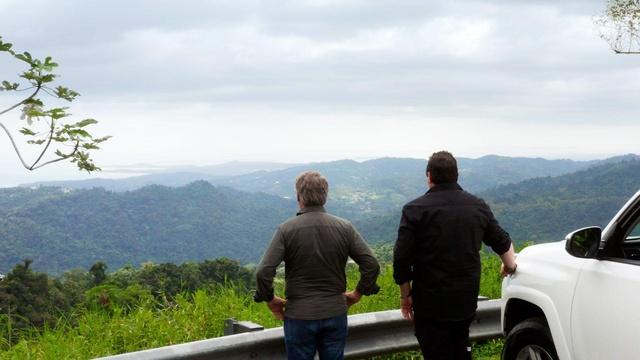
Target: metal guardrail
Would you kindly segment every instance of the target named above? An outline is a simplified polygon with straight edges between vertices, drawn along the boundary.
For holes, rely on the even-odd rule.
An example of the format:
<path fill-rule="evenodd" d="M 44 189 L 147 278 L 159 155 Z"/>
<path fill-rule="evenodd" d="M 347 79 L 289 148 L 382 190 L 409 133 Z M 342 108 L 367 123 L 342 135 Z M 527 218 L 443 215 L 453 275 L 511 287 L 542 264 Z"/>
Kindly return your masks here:
<path fill-rule="evenodd" d="M 102 358 L 104 360 L 160 360 L 179 359 L 183 360 L 226 359 L 230 360 L 241 359 L 286 359 L 283 328 L 279 327 L 227 336 L 129 353 Z M 345 358 L 350 359 L 366 358 L 378 355 L 419 349 L 412 323 L 402 318 L 399 310 L 384 311 L 352 315 L 348 317 L 348 335 L 345 351 Z M 470 327 L 470 340 L 479 341 L 503 337 L 500 316 L 501 300 L 478 301 L 478 308 L 476 316 Z"/>

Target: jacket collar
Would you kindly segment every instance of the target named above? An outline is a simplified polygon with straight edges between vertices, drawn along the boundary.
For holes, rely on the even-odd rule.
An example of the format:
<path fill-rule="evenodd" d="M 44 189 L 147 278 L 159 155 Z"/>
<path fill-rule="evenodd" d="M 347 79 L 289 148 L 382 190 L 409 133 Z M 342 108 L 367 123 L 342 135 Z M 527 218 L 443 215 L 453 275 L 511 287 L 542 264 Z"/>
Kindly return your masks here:
<path fill-rule="evenodd" d="M 458 183 L 454 182 L 451 183 L 447 183 L 437 184 L 428 190 L 427 193 L 455 190 L 464 190 L 460 187 Z"/>
<path fill-rule="evenodd" d="M 310 207 L 305 207 L 299 210 L 299 212 L 295 215 L 298 216 L 306 213 L 313 212 L 324 212 L 326 213 L 324 206 L 308 206 Z"/>

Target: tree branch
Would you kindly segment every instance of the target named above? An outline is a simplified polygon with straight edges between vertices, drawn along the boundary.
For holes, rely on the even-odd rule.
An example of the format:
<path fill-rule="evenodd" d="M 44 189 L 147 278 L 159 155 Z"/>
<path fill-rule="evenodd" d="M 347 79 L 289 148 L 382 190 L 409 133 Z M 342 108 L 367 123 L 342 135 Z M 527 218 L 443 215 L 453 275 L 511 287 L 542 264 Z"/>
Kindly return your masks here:
<path fill-rule="evenodd" d="M 14 139 L 9 130 L 4 124 L 0 123 L 0 126 L 5 132 L 9 138 L 14 149 L 24 167 L 29 170 L 33 170 L 33 164 L 31 167 L 27 164 L 22 155 Z M 41 89 L 42 85 L 38 84 L 35 91 L 28 97 L 20 102 L 0 112 L 0 116 L 22 105 L 26 102 L 35 97 Z"/>
<path fill-rule="evenodd" d="M 68 159 L 69 158 L 73 156 L 78 150 L 81 141 L 77 141 L 73 151 L 70 153 L 59 158 L 46 162 L 34 167 L 33 167 L 28 170 L 35 170 L 49 164 Z"/>
<path fill-rule="evenodd" d="M 45 154 L 49 147 L 52 141 L 54 133 L 55 127 L 55 123 L 52 118 L 50 127 L 49 138 L 44 148 L 38 157 L 31 166 L 31 170 L 33 170 L 36 165 L 42 158 Z"/>
<path fill-rule="evenodd" d="M 32 94 L 28 97 L 20 102 L 0 112 L 0 116 L 22 105 L 26 102 L 35 97 L 38 93 L 42 87 L 43 86 L 39 83 L 36 87 L 36 89 L 33 94 Z"/>
<path fill-rule="evenodd" d="M 15 141 L 9 130 L 8 130 L 4 124 L 0 123 L 0 126 L 5 132 L 9 138 L 14 148 L 14 149 L 18 156 L 21 162 L 26 169 L 31 170 L 28 165 L 23 158 Z"/>

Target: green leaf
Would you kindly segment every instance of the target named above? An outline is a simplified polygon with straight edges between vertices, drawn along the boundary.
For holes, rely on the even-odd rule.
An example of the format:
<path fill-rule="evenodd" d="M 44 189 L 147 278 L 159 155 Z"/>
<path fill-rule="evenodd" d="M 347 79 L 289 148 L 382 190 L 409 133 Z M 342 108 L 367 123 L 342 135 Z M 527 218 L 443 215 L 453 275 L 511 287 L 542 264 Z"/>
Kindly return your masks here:
<path fill-rule="evenodd" d="M 49 74 L 42 76 L 40 79 L 42 84 L 46 83 L 49 83 L 54 81 L 56 76 L 55 74 Z"/>
<path fill-rule="evenodd" d="M 31 70 L 29 70 L 24 72 L 19 76 L 27 80 L 34 81 L 38 80 L 39 79 L 39 75 L 35 72 Z"/>
<path fill-rule="evenodd" d="M 101 149 L 98 146 L 93 143 L 84 143 L 86 144 L 82 144 L 81 147 L 88 150 Z"/>
<path fill-rule="evenodd" d="M 32 136 L 37 134 L 30 129 L 25 127 L 23 127 L 23 128 L 19 130 L 19 132 L 25 135 L 30 135 Z"/>
<path fill-rule="evenodd" d="M 113 137 L 111 136 L 104 136 L 106 137 L 96 138 L 98 139 L 93 139 L 93 142 L 96 143 L 101 143 L 110 139 L 111 138 Z"/>
<path fill-rule="evenodd" d="M 55 90 L 55 95 L 59 98 L 65 99 L 66 100 L 70 102 L 74 100 L 76 97 L 80 95 L 79 93 L 70 89 L 66 88 L 67 87 L 58 86 Z"/>
<path fill-rule="evenodd" d="M 47 111 L 48 117 L 49 115 L 52 119 L 57 120 L 66 117 L 70 115 L 65 111 L 69 108 L 64 107 L 66 108 L 54 108 Z"/>
<path fill-rule="evenodd" d="M 47 71 L 52 71 L 53 69 L 54 68 L 58 66 L 59 65 L 51 60 L 53 59 L 49 56 L 45 58 L 45 60 L 43 66 Z"/>
<path fill-rule="evenodd" d="M 24 52 L 23 54 L 16 54 L 15 57 L 16 58 L 29 64 L 33 66 L 35 66 L 35 64 L 31 56 L 28 52 Z"/>
<path fill-rule="evenodd" d="M 97 124 L 98 122 L 97 120 L 93 119 L 85 119 L 83 120 L 78 122 L 73 125 L 75 127 L 79 127 L 79 128 L 87 126 L 93 124 Z"/>
<path fill-rule="evenodd" d="M 7 91 L 16 90 L 19 86 L 19 84 L 17 83 L 11 83 L 7 81 L 2 81 L 2 88 L 0 88 L 0 91 Z"/>
<path fill-rule="evenodd" d="M 68 134 L 73 136 L 88 137 L 90 138 L 91 136 L 87 131 L 80 129 L 78 129 L 68 130 Z"/>
<path fill-rule="evenodd" d="M 33 98 L 26 100 L 23 102 L 26 106 L 27 104 L 39 106 L 41 107 L 45 105 L 44 104 L 40 99 L 36 98 Z"/>
<path fill-rule="evenodd" d="M 38 140 L 31 140 L 27 141 L 28 144 L 39 145 L 43 144 L 46 140 L 47 139 L 42 139 Z"/>
<path fill-rule="evenodd" d="M 2 43 L 0 40 L 0 51 L 10 51 L 12 47 L 12 44 L 10 43 Z"/>

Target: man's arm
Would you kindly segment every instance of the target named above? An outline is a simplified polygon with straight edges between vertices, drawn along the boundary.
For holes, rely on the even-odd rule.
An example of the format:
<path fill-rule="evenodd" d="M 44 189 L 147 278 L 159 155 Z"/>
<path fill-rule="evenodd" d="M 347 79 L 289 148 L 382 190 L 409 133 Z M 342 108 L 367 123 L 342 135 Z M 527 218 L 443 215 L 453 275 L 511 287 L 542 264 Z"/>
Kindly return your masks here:
<path fill-rule="evenodd" d="M 393 259 L 393 267 L 394 271 L 393 276 L 396 284 L 400 285 L 409 282 L 413 280 L 413 267 L 415 255 L 415 240 L 413 224 L 410 222 L 406 207 L 403 209 L 398 232 L 398 236 L 394 246 Z"/>
<path fill-rule="evenodd" d="M 355 228 L 351 224 L 351 240 L 349 250 L 349 256 L 359 265 L 360 279 L 355 290 L 344 293 L 348 304 L 350 306 L 358 302 L 362 295 L 370 295 L 378 293 L 379 287 L 376 282 L 380 271 L 380 267 L 378 262 L 370 249 L 362 237 Z"/>
<path fill-rule="evenodd" d="M 257 288 L 253 299 L 257 302 L 266 301 L 269 308 L 275 317 L 282 320 L 284 317 L 284 306 L 287 301 L 274 295 L 273 282 L 277 268 L 284 259 L 284 237 L 279 227 L 269 246 L 256 270 L 256 278 Z"/>
<path fill-rule="evenodd" d="M 501 270 L 501 274 L 503 277 L 515 273 L 517 266 L 515 259 L 515 253 L 511 238 L 505 230 L 501 228 L 489 207 L 485 202 L 483 208 L 488 219 L 488 222 L 483 241 L 486 245 L 490 246 L 500 257 L 502 261 Z"/>
<path fill-rule="evenodd" d="M 404 318 L 408 320 L 413 320 L 413 314 L 411 288 L 410 282 L 406 282 L 399 285 L 400 289 L 400 300 L 401 300 L 400 304 L 401 313 Z"/>
<path fill-rule="evenodd" d="M 512 243 L 509 250 L 501 255 L 500 255 L 502 262 L 501 269 L 501 273 L 502 277 L 507 277 L 505 276 L 511 275 L 516 272 L 517 266 L 515 259 L 515 251 Z"/>
<path fill-rule="evenodd" d="M 413 278 L 413 267 L 415 252 L 415 245 L 414 228 L 410 221 L 405 207 L 403 209 L 398 232 L 398 237 L 395 244 L 393 258 L 394 280 L 400 287 L 400 300 L 401 313 L 405 319 L 412 320 L 413 316 L 411 288 L 411 282 Z"/>

